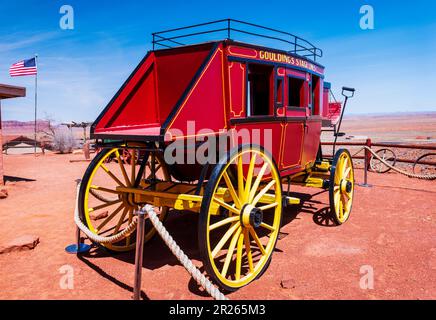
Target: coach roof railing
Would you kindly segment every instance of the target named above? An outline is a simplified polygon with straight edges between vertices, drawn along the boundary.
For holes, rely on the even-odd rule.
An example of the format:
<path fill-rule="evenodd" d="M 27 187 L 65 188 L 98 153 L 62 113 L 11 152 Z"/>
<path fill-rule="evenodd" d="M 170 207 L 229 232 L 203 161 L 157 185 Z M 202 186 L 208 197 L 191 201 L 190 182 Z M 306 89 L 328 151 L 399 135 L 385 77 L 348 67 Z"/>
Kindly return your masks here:
<path fill-rule="evenodd" d="M 317 57 L 323 57 L 323 51 L 316 47 L 308 41 L 293 34 L 283 31 L 243 21 L 232 19 L 224 19 L 214 21 L 161 31 L 152 33 L 153 38 L 152 42 L 154 50 L 160 47 L 165 48 L 172 48 L 192 44 L 181 41 L 198 36 L 209 34 L 223 34 L 227 39 L 231 39 L 235 33 L 248 35 L 276 41 L 290 45 L 290 48 L 285 49 L 290 53 L 309 58 L 316 61 Z M 188 30 L 193 32 L 189 33 Z"/>

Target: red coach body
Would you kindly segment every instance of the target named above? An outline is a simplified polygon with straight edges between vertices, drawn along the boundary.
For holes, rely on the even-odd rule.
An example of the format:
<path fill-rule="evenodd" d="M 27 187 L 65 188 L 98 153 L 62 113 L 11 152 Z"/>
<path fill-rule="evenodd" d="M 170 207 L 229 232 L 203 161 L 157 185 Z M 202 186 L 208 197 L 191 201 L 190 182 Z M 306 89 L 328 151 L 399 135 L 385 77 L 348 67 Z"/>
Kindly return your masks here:
<path fill-rule="evenodd" d="M 135 141 L 158 141 L 168 143 L 175 139 L 190 137 L 194 135 L 202 135 L 201 131 L 210 130 L 207 134 L 231 134 L 232 129 L 270 129 L 274 143 L 270 151 L 283 175 L 291 174 L 314 164 L 319 146 L 322 120 L 329 120 L 328 103 L 328 91 L 324 91 L 324 67 L 319 64 L 304 57 L 286 52 L 228 40 L 152 51 L 142 61 L 95 122 L 92 128 L 93 137 L 99 139 Z M 248 95 L 256 95 L 256 88 L 250 88 L 249 71 L 258 74 L 260 79 L 268 77 L 268 82 L 260 80 L 258 85 L 263 85 L 267 90 L 260 99 L 268 100 L 268 107 L 257 110 L 247 109 Z M 195 122 L 195 132 L 188 132 L 187 122 Z M 299 86 L 298 93 L 293 86 Z M 298 97 L 290 97 L 294 93 Z"/>

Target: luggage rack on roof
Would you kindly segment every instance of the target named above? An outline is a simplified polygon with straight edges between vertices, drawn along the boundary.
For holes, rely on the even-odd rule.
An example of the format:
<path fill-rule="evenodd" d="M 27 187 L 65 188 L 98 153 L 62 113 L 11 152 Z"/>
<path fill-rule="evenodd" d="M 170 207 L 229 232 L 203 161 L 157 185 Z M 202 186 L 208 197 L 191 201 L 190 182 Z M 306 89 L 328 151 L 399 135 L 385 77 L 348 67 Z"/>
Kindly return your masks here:
<path fill-rule="evenodd" d="M 315 62 L 317 57 L 323 57 L 323 51 L 316 47 L 308 41 L 290 33 L 267 27 L 234 19 L 224 19 L 183 27 L 152 33 L 152 37 L 153 51 L 157 47 L 170 48 L 187 45 L 190 43 L 183 43 L 178 40 L 208 34 L 221 34 L 225 33 L 226 39 L 231 39 L 232 33 L 238 33 L 277 41 L 291 45 L 290 50 L 286 50 L 290 53 L 305 57 L 312 58 Z M 270 32 L 270 34 L 260 34 L 259 29 Z M 188 29 L 193 29 L 192 33 L 183 33 Z"/>

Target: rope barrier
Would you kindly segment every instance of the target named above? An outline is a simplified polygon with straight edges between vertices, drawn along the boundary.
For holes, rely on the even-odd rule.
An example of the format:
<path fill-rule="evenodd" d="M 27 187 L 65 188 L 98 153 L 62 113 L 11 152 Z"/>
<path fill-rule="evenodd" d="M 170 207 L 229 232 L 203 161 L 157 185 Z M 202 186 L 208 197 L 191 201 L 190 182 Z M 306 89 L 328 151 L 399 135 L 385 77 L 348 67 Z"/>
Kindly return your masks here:
<path fill-rule="evenodd" d="M 219 300 L 228 300 L 228 298 L 215 287 L 192 262 L 176 243 L 172 237 L 165 228 L 154 211 L 153 207 L 147 203 L 141 210 L 146 211 L 148 215 L 150 220 L 158 233 L 171 251 L 177 258 L 184 267 L 197 283 L 203 287 L 214 299 Z"/>
<path fill-rule="evenodd" d="M 370 152 L 374 157 L 386 166 L 396 172 L 409 177 L 414 178 L 425 180 L 434 180 L 436 179 L 436 175 L 424 175 L 412 173 L 402 170 L 390 164 L 379 156 L 380 155 L 377 155 L 375 151 L 374 151 L 370 148 L 365 146 L 353 155 L 354 156 L 361 152 L 361 151 L 366 150 Z"/>

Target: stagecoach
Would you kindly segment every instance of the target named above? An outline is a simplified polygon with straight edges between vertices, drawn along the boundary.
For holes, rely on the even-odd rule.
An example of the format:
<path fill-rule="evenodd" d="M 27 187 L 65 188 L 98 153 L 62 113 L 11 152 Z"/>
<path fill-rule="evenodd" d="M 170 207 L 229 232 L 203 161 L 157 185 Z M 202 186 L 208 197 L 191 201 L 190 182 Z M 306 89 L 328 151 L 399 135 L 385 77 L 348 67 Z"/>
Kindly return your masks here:
<path fill-rule="evenodd" d="M 322 157 L 320 138 L 322 130 L 332 130 L 337 138 L 340 134 L 337 127 L 343 109 L 341 103 L 331 101 L 330 84 L 325 81 L 325 68 L 316 61 L 322 56 L 322 51 L 303 39 L 286 32 L 236 20 L 227 19 L 203 24 L 153 33 L 153 50 L 149 51 L 92 125 L 91 133 L 101 151 L 93 159 L 84 175 L 79 193 L 79 211 L 82 222 L 94 233 L 106 236 L 118 234 L 132 221 L 135 211 L 145 204 L 153 204 L 162 222 L 171 210 L 198 213 L 198 230 L 192 230 L 192 237 L 198 237 L 198 245 L 206 272 L 217 285 L 228 291 L 236 290 L 261 276 L 269 264 L 279 235 L 284 207 L 300 203 L 300 199 L 290 197 L 290 185 L 300 185 L 326 189 L 329 193 L 331 219 L 338 225 L 345 223 L 350 215 L 353 200 L 354 176 L 352 158 L 347 150 L 340 149 L 329 159 Z M 135 232 L 114 243 L 102 245 L 109 251 L 129 251 L 135 248 Z M 146 226 L 145 241 L 149 241 L 156 232 L 150 223 Z M 237 36 L 264 41 L 263 46 L 247 41 L 236 41 Z M 225 33 L 219 41 L 202 40 L 221 33 Z M 191 44 L 184 42 L 196 37 L 203 41 Z M 345 88 L 343 92 L 353 95 L 355 90 Z M 278 43 L 279 50 L 272 47 L 273 42 Z"/>

